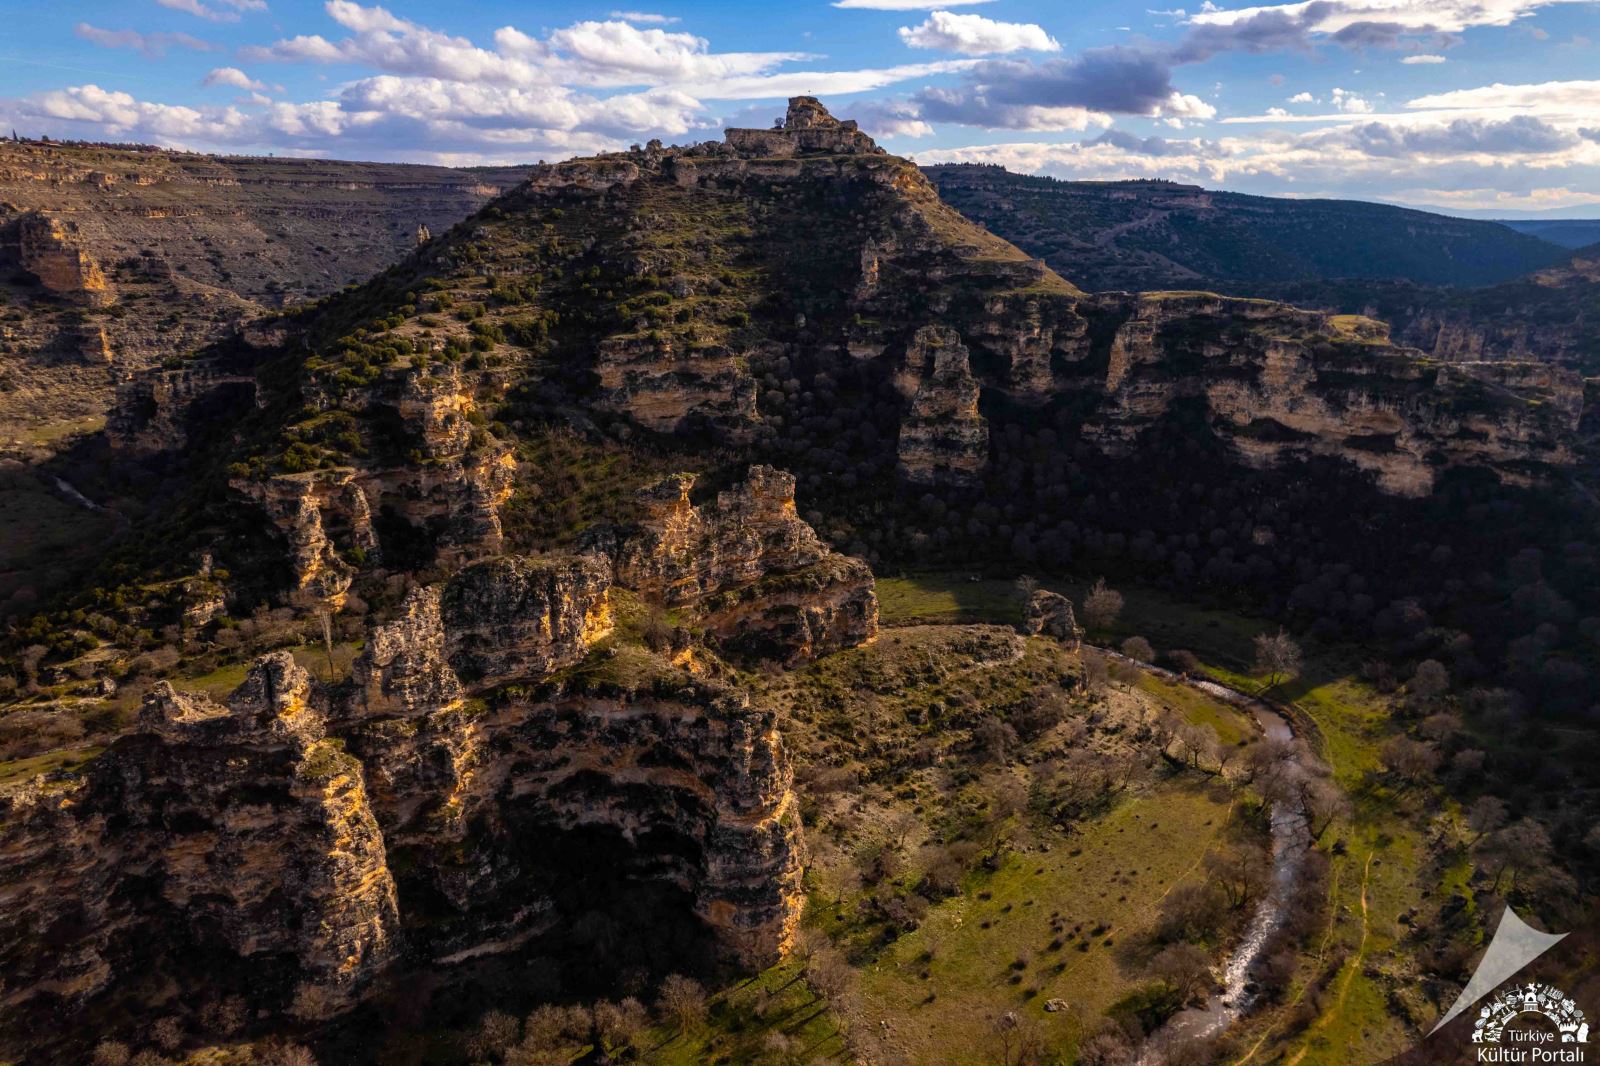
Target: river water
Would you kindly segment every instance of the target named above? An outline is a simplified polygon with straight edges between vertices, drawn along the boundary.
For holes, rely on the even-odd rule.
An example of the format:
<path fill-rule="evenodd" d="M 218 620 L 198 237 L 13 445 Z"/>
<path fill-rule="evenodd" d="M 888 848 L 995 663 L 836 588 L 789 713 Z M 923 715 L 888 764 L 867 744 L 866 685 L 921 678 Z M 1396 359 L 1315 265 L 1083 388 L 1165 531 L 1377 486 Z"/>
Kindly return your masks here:
<path fill-rule="evenodd" d="M 1219 976 L 1222 990 L 1209 998 L 1204 1007 L 1185 1008 L 1149 1038 L 1138 1060 L 1139 1066 L 1156 1066 L 1165 1050 L 1190 1042 L 1217 1038 L 1252 1008 L 1256 997 L 1251 976 L 1269 942 L 1287 920 L 1311 843 L 1309 824 L 1303 814 L 1278 804 L 1271 810 L 1272 872 L 1270 887 L 1261 900 L 1244 933 L 1222 966 Z M 1187 684 L 1219 700 L 1250 712 L 1267 740 L 1292 741 L 1295 735 L 1289 720 L 1266 703 L 1215 682 L 1190 680 L 1170 672 L 1141 664 L 1141 668 L 1175 682 Z M 1297 759 L 1310 758 L 1302 746 Z"/>

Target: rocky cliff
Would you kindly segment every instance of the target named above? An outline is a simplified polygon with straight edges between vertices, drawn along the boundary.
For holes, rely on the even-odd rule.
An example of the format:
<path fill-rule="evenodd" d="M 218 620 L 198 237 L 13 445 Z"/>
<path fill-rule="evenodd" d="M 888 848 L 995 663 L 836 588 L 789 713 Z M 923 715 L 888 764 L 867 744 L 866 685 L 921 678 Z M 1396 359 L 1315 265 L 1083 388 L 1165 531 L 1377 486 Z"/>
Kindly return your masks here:
<path fill-rule="evenodd" d="M 871 640 L 877 633 L 878 608 L 870 569 L 861 561 L 842 557 L 828 548 L 796 513 L 794 476 L 768 467 L 753 466 L 743 483 L 717 494 L 714 503 L 698 508 L 689 501 L 695 477 L 680 473 L 642 491 L 643 517 L 635 526 L 601 532 L 594 540 L 614 558 L 617 581 L 665 605 L 689 608 L 717 647 L 792 664 Z"/>
<path fill-rule="evenodd" d="M 1526 484 L 1542 469 L 1570 464 L 1582 399 L 1582 379 L 1573 371 L 1518 363 L 1440 365 L 1388 344 L 1384 324 L 1356 317 L 1295 311 L 1262 301 L 1231 300 L 1208 294 L 1149 294 L 1131 300 L 1128 316 L 1113 334 L 1104 380 L 1088 386 L 1103 396 L 1084 431 L 1108 450 L 1133 447 L 1144 429 L 1167 415 L 1182 397 L 1202 399 L 1214 429 L 1246 465 L 1269 466 L 1294 456 L 1333 455 L 1372 475 L 1381 489 L 1399 495 L 1426 495 L 1439 472 L 1457 465 L 1493 468 L 1504 481 Z"/>
<path fill-rule="evenodd" d="M 931 326 L 920 329 L 907 347 L 900 380 L 902 391 L 910 396 L 910 407 L 899 433 L 898 458 L 901 475 L 915 484 L 972 484 L 979 478 L 988 460 L 988 424 L 978 410 L 980 388 L 970 368 L 969 353 L 953 329 Z"/>
<path fill-rule="evenodd" d="M 264 1007 L 319 1019 L 346 1009 L 400 948 L 396 891 L 359 765 L 329 733 L 324 698 L 286 652 L 260 660 L 225 706 L 158 685 L 146 702 L 136 731 L 111 746 L 85 778 L 65 785 L 38 782 L 8 795 L 3 831 L 9 869 L 0 886 L 7 902 L 0 946 L 8 977 L 4 1009 L 14 1020 L 40 1010 L 77 1008 L 98 996 L 117 995 L 145 973 L 167 971 L 207 993 L 248 989 Z"/>
<path fill-rule="evenodd" d="M 445 967 L 537 946 L 560 955 L 575 923 L 590 914 L 627 931 L 611 961 L 678 971 L 696 965 L 764 966 L 786 952 L 800 916 L 802 846 L 789 764 L 771 712 L 755 706 L 710 655 L 699 655 L 694 674 L 641 646 L 611 640 L 608 561 L 581 558 L 497 559 L 465 568 L 440 587 L 414 588 L 393 620 L 375 626 L 346 683 L 316 685 L 286 652 L 260 659 L 224 705 L 159 684 L 146 701 L 137 726 L 74 780 L 35 782 L 0 798 L 0 851 L 8 860 L 0 884 L 0 956 L 8 976 L 0 1016 L 11 1021 L 110 1008 L 158 974 L 181 994 L 237 992 L 258 1008 L 317 1020 L 345 1012 L 379 980 L 417 962 Z M 6 1051 L 63 1046 L 9 1026 Z M 761 572 L 724 557 L 744 581 Z"/>
<path fill-rule="evenodd" d="M 118 378 L 203 346 L 251 317 L 336 291 L 385 267 L 413 249 L 419 224 L 440 233 L 522 179 L 520 169 L 464 171 L 440 167 L 218 156 L 102 145 L 6 141 L 0 144 L 0 317 L 4 320 L 0 359 L 0 428 L 105 412 Z M 104 334 L 103 356 L 89 364 L 76 357 L 85 328 Z"/>

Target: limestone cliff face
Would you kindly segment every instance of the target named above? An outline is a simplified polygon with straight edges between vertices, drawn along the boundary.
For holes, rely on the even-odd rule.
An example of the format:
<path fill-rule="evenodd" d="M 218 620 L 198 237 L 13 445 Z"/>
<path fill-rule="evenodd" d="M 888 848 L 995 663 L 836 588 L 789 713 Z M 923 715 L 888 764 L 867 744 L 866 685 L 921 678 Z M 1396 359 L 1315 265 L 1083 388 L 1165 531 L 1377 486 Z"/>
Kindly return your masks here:
<path fill-rule="evenodd" d="M 8 980 L 7 1010 L 27 1011 L 56 1000 L 71 1008 L 147 969 L 176 965 L 174 976 L 208 977 L 223 987 L 249 989 L 261 1005 L 319 1019 L 346 1009 L 400 948 L 397 900 L 381 835 L 365 791 L 362 767 L 327 736 L 327 723 L 310 680 L 284 652 L 260 660 L 226 706 L 157 685 L 141 712 L 139 730 L 113 744 L 84 779 L 58 791 L 36 785 L 10 797 L 3 828 L 5 849 L 18 860 L 2 881 L 9 901 L 0 939 L 8 975 L 33 976 L 31 981 Z M 60 953 L 39 946 L 63 938 Z"/>
<path fill-rule="evenodd" d="M 613 623 L 608 594 L 611 576 L 603 562 L 592 558 L 560 559 L 503 558 L 478 563 L 457 573 L 446 586 L 441 607 L 448 634 L 447 655 L 454 669 L 480 687 L 490 687 L 518 680 L 537 679 L 581 660 L 591 645 L 611 632 Z"/>
<path fill-rule="evenodd" d="M 1132 447 L 1139 434 L 1184 397 L 1203 398 L 1214 429 L 1247 465 L 1266 466 L 1294 456 L 1321 455 L 1339 457 L 1372 474 L 1383 490 L 1400 495 L 1426 495 L 1440 471 L 1456 464 L 1494 468 L 1504 480 L 1524 484 L 1537 467 L 1568 464 L 1582 402 L 1580 381 L 1574 373 L 1557 368 L 1514 364 L 1465 364 L 1443 367 L 1388 344 L 1383 325 L 1350 316 L 1331 317 L 1260 301 L 1228 299 L 1206 294 L 1153 294 L 1135 299 L 1111 342 L 1103 382 L 1085 384 L 1101 396 L 1083 432 L 1111 451 Z"/>
<path fill-rule="evenodd" d="M 336 610 L 342 606 L 355 571 L 339 554 L 338 546 L 328 537 L 324 521 L 325 514 L 341 507 L 352 514 L 370 515 L 364 496 L 350 471 L 318 471 L 259 480 L 236 480 L 233 487 L 255 503 L 284 536 L 287 560 L 293 575 L 293 584 L 287 592 L 290 603 L 299 607 Z M 372 539 L 370 521 L 354 527 L 353 538 Z"/>
<path fill-rule="evenodd" d="M 968 352 L 955 331 L 943 326 L 926 326 L 918 331 L 907 348 L 900 380 L 902 392 L 910 394 L 910 408 L 900 430 L 898 452 L 900 475 L 916 484 L 970 485 L 979 479 L 988 461 L 988 425 L 978 409 L 979 386 L 972 373 Z"/>
<path fill-rule="evenodd" d="M 616 582 L 668 605 L 694 607 L 714 642 L 725 649 L 793 663 L 870 640 L 877 632 L 877 605 L 871 572 L 863 563 L 834 554 L 798 514 L 794 500 L 795 480 L 789 473 L 758 465 L 750 468 L 745 482 L 718 494 L 714 503 L 698 508 L 689 501 L 694 475 L 676 474 L 642 493 L 645 515 L 637 526 L 611 534 L 606 548 L 614 559 Z"/>
<path fill-rule="evenodd" d="M 22 268 L 35 276 L 46 290 L 58 296 L 70 298 L 92 306 L 103 307 L 115 302 L 115 296 L 99 264 L 82 246 L 75 225 L 47 215 L 33 214 L 22 218 L 19 224 L 19 260 Z"/>
<path fill-rule="evenodd" d="M 7 967 L 0 1022 L 115 1000 L 145 971 L 167 975 L 186 993 L 236 991 L 256 1007 L 319 1020 L 348 1010 L 379 978 L 412 957 L 445 967 L 560 935 L 576 914 L 611 905 L 634 908 L 614 920 L 646 937 L 666 927 L 710 958 L 752 968 L 768 965 L 787 951 L 801 914 L 803 844 L 790 767 L 771 710 L 754 706 L 714 657 L 700 656 L 694 672 L 640 646 L 613 646 L 609 601 L 611 561 L 593 557 L 483 560 L 438 586 L 414 587 L 392 620 L 374 626 L 347 682 L 318 685 L 283 651 L 260 659 L 225 704 L 158 684 L 142 709 L 137 731 L 118 741 L 77 781 L 49 786 L 44 778 L 0 797 L 0 961 Z M 822 551 L 792 516 L 792 480 L 763 470 L 719 504 L 726 548 L 812 563 L 774 577 L 807 582 L 838 569 L 872 595 L 865 567 Z M 833 619 L 822 630 L 789 633 L 793 649 L 812 655 L 849 638 L 850 626 Z M 769 615 L 782 594 L 757 582 L 729 586 L 742 596 L 762 587 Z M 728 574 L 750 574 L 751 558 L 723 555 Z M 573 896 L 574 883 L 620 896 Z"/>
<path fill-rule="evenodd" d="M 164 453 L 180 453 L 191 444 L 191 427 L 210 419 L 235 419 L 254 408 L 257 393 L 255 377 L 223 363 L 194 360 L 177 369 L 156 368 L 140 373 L 126 375 L 118 384 L 116 400 L 105 427 L 108 439 L 119 451 L 136 456 L 152 456 Z"/>

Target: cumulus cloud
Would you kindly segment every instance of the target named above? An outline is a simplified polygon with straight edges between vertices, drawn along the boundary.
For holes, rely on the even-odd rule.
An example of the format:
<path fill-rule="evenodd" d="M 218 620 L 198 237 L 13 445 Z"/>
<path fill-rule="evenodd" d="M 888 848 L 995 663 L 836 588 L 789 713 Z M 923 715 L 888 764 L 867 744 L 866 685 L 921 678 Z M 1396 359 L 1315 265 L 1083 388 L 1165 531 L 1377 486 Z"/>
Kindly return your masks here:
<path fill-rule="evenodd" d="M 245 72 L 235 67 L 219 67 L 211 70 L 203 80 L 202 84 L 207 87 L 227 86 L 260 92 L 266 88 L 265 84 L 248 76 Z"/>
<path fill-rule="evenodd" d="M 934 131 L 933 127 L 921 117 L 920 111 L 913 102 L 905 100 L 878 100 L 855 103 L 850 108 L 850 116 L 858 121 L 862 129 L 876 138 L 906 137 L 915 138 L 931 135 Z"/>
<path fill-rule="evenodd" d="M 637 26 L 621 20 L 579 22 L 539 39 L 508 25 L 494 32 L 494 50 L 404 19 L 381 7 L 366 7 L 349 0 L 328 0 L 327 13 L 352 35 L 334 42 L 319 35 L 304 35 L 239 50 L 242 59 L 258 61 L 348 63 L 369 66 L 385 73 L 512 86 L 561 83 L 611 87 L 714 80 L 769 72 L 784 63 L 810 57 L 802 52 L 713 53 L 707 40 L 692 34 Z"/>
<path fill-rule="evenodd" d="M 1314 97 L 1310 92 L 1302 91 L 1288 98 L 1287 102 L 1295 104 L 1303 104 L 1319 102 L 1318 98 Z"/>
<path fill-rule="evenodd" d="M 1330 97 L 1333 106 L 1340 111 L 1347 113 L 1360 114 L 1366 114 L 1374 111 L 1372 104 L 1361 95 L 1336 87 L 1331 90 Z"/>
<path fill-rule="evenodd" d="M 110 30 L 79 22 L 73 31 L 77 37 L 99 46 L 109 48 L 130 48 L 148 57 L 156 58 L 165 55 L 168 49 L 175 46 L 203 52 L 216 51 L 217 46 L 188 34 L 160 32 L 144 34 L 130 29 Z"/>
<path fill-rule="evenodd" d="M 1404 126 L 1374 122 L 1344 128 L 1331 135 L 1369 155 L 1390 157 L 1403 156 L 1455 157 L 1466 154 L 1523 155 L 1545 155 L 1578 146 L 1581 138 L 1576 132 L 1560 129 L 1535 117 L 1519 116 L 1507 120 L 1459 119 L 1443 124 Z"/>
<path fill-rule="evenodd" d="M 987 55 L 1026 50 L 1037 51 L 1059 51 L 1061 46 L 1038 25 L 995 21 L 978 15 L 956 14 L 946 11 L 935 11 L 922 23 L 914 27 L 901 27 L 897 33 L 909 47 L 955 52 L 967 55 Z"/>
<path fill-rule="evenodd" d="M 984 127 L 1021 129 L 1082 128 L 1082 121 L 1096 122 L 1107 113 L 1156 116 L 1178 95 L 1171 82 L 1170 69 L 1162 57 L 1140 50 L 1116 46 L 1085 51 L 1079 56 L 1036 63 L 1010 60 L 984 61 L 968 72 L 960 89 L 929 88 L 918 96 L 925 118 Z M 1055 121 L 1063 116 L 1075 116 L 1070 122 Z"/>
<path fill-rule="evenodd" d="M 1424 65 L 1441 64 L 1447 62 L 1446 57 L 1435 54 L 1416 54 L 1403 57 L 1400 62 L 1406 65 Z"/>
<path fill-rule="evenodd" d="M 1251 137 L 1170 139 L 1137 137 L 1116 129 L 1073 143 L 1024 142 L 919 151 L 919 162 L 975 162 L 999 164 L 1013 170 L 1077 179 L 1163 178 L 1277 194 L 1351 196 L 1438 204 L 1440 190 L 1471 190 L 1472 199 L 1490 198 L 1505 203 L 1548 195 L 1547 207 L 1586 202 L 1570 190 L 1596 187 L 1600 177 L 1600 145 L 1536 120 L 1502 121 L 1459 120 L 1398 126 L 1385 122 L 1368 122 L 1291 134 L 1273 130 Z"/>
<path fill-rule="evenodd" d="M 156 0 L 159 6 L 187 13 L 213 22 L 232 22 L 238 20 L 241 11 L 258 12 L 267 10 L 268 4 L 263 0 L 212 0 L 226 10 L 210 6 L 202 0 Z"/>

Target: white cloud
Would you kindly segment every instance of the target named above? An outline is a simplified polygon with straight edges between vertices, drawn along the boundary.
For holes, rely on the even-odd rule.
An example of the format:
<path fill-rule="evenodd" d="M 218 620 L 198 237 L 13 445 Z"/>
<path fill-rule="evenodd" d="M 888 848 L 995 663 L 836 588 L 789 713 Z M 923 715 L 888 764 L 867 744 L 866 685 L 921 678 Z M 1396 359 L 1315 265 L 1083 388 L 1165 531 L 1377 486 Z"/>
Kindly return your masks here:
<path fill-rule="evenodd" d="M 245 72 L 235 67 L 220 67 L 213 69 L 207 74 L 202 83 L 205 87 L 227 86 L 260 92 L 266 88 L 265 84 L 249 77 Z"/>
<path fill-rule="evenodd" d="M 1340 111 L 1352 114 L 1370 114 L 1375 110 L 1370 102 L 1358 94 L 1336 87 L 1330 92 L 1331 104 Z"/>
<path fill-rule="evenodd" d="M 1203 11 L 1191 17 L 1190 22 L 1197 25 L 1234 26 L 1268 14 L 1309 20 L 1308 32 L 1322 34 L 1338 34 L 1364 25 L 1379 24 L 1412 33 L 1459 33 L 1470 28 L 1484 26 L 1507 26 L 1543 7 L 1564 3 L 1580 3 L 1588 0 L 1307 0 L 1298 3 Z"/>
<path fill-rule="evenodd" d="M 354 35 L 335 42 L 318 35 L 291 37 L 266 47 L 248 46 L 238 53 L 245 60 L 360 64 L 391 74 L 513 86 L 560 84 L 618 87 L 699 82 L 759 74 L 789 62 L 810 57 L 804 52 L 713 53 L 706 39 L 686 33 L 639 27 L 623 21 L 585 21 L 560 29 L 541 40 L 510 26 L 495 31 L 493 51 L 396 16 L 381 7 L 365 7 L 350 0 L 331 0 L 325 5 L 330 16 Z"/>
<path fill-rule="evenodd" d="M 919 151 L 918 162 L 992 162 L 1017 171 L 1077 179 L 1160 178 L 1284 195 L 1332 195 L 1438 204 L 1458 194 L 1464 207 L 1489 198 L 1507 206 L 1528 204 L 1541 198 L 1549 208 L 1600 200 L 1600 194 L 1572 191 L 1600 188 L 1600 145 L 1533 120 L 1502 122 L 1465 121 L 1408 126 L 1374 122 L 1295 133 L 1268 131 L 1258 136 L 1190 139 L 1140 138 L 1114 129 L 1078 143 L 1021 142 Z"/>
<path fill-rule="evenodd" d="M 1498 83 L 1483 87 L 1450 91 L 1418 97 L 1408 101 L 1406 107 L 1414 109 L 1461 109 L 1485 112 L 1509 110 L 1525 111 L 1556 118 L 1591 119 L 1600 118 L 1600 80 L 1583 80 L 1510 85 Z"/>
<path fill-rule="evenodd" d="M 889 11 L 906 11 L 944 9 L 959 6 L 970 6 L 978 4 L 992 2 L 992 0 L 834 0 L 831 6 L 836 8 Z"/>
<path fill-rule="evenodd" d="M 613 10 L 609 14 L 609 18 L 642 24 L 663 25 L 674 24 L 682 21 L 679 17 L 647 12 Z"/>
<path fill-rule="evenodd" d="M 885 68 L 833 71 L 790 71 L 761 76 L 730 77 L 703 82 L 686 82 L 679 87 L 703 99 L 740 100 L 774 100 L 795 95 L 839 95 L 873 90 L 900 82 L 968 69 L 976 64 L 977 60 L 951 60 L 919 64 L 908 64 Z"/>
<path fill-rule="evenodd" d="M 1442 64 L 1446 62 L 1446 57 L 1435 54 L 1416 54 L 1403 57 L 1400 62 L 1406 65 L 1425 65 Z"/>
<path fill-rule="evenodd" d="M 1287 102 L 1294 104 L 1316 103 L 1320 101 L 1309 92 L 1302 91 L 1290 97 Z"/>
<path fill-rule="evenodd" d="M 156 0 L 158 5 L 166 8 L 183 12 L 214 22 L 233 22 L 238 20 L 240 11 L 258 12 L 267 10 L 268 6 L 265 0 L 212 0 L 231 10 L 219 10 L 200 0 Z"/>
<path fill-rule="evenodd" d="M 897 31 L 905 44 L 911 47 L 955 52 L 966 55 L 983 55 L 1007 53 L 1023 50 L 1042 51 L 1060 51 L 1061 45 L 1036 24 L 999 22 L 976 15 L 956 14 L 946 11 L 934 11 L 924 22 L 914 27 L 902 27 Z"/>
<path fill-rule="evenodd" d="M 786 61 L 808 58 L 807 53 L 793 52 L 750 53 L 710 53 L 708 40 L 686 33 L 640 28 L 618 21 L 601 22 L 587 21 L 551 33 L 547 45 L 591 70 L 629 78 L 670 83 L 745 75 L 766 71 Z"/>
<path fill-rule="evenodd" d="M 1157 115 L 1171 118 L 1203 120 L 1215 117 L 1217 112 L 1215 107 L 1196 96 L 1174 91 L 1158 111 Z"/>
<path fill-rule="evenodd" d="M 145 34 L 130 29 L 110 30 L 79 22 L 73 31 L 77 37 L 102 47 L 111 48 L 131 48 L 151 58 L 164 56 L 169 48 L 174 46 L 205 52 L 218 50 L 215 45 L 185 33 L 172 33 L 160 32 Z"/>

